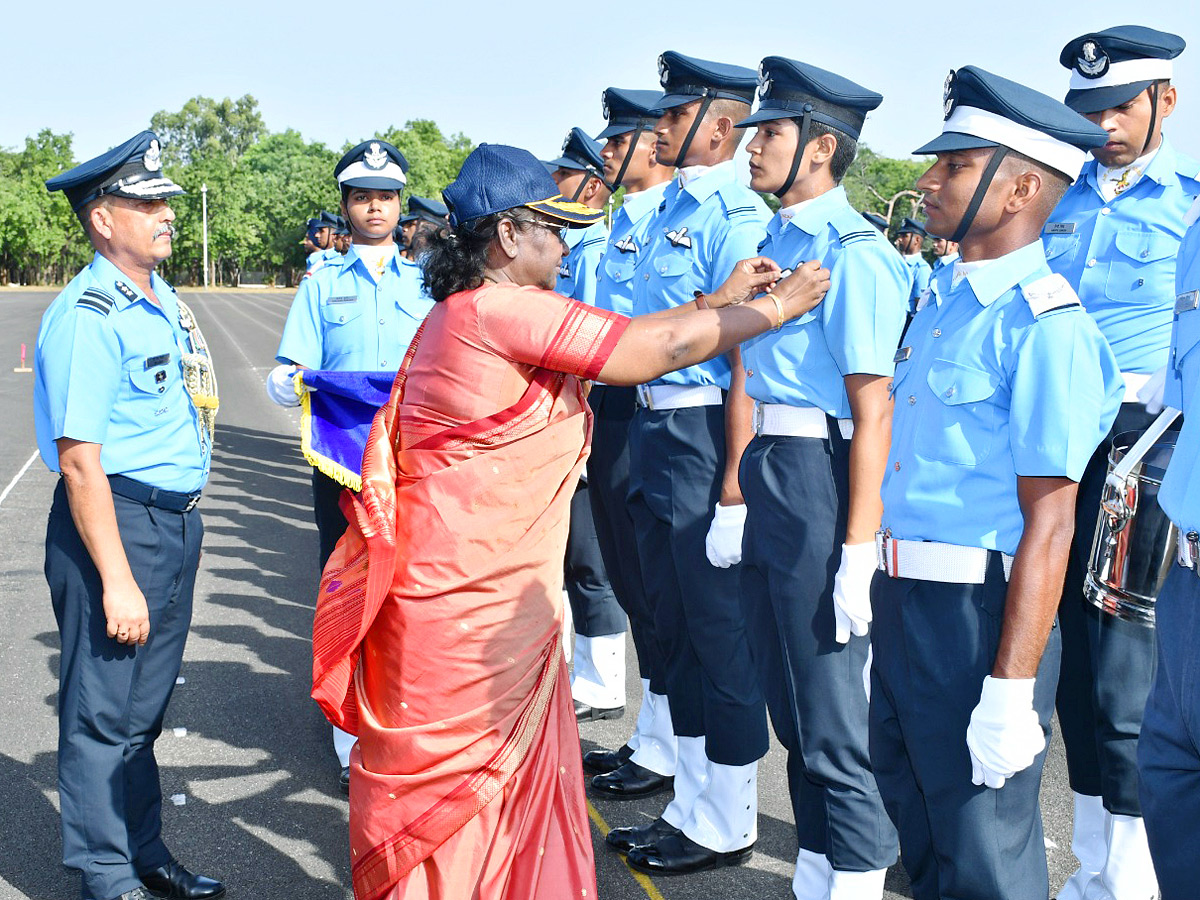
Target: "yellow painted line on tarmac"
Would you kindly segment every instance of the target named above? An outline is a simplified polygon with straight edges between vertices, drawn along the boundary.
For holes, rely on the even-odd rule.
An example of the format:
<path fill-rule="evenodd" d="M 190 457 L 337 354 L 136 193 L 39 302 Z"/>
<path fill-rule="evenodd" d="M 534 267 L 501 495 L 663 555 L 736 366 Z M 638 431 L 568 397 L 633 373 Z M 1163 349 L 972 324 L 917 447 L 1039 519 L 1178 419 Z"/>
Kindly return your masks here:
<path fill-rule="evenodd" d="M 648 876 L 631 868 L 627 860 L 623 859 L 624 865 L 638 884 L 644 891 L 650 900 L 666 900 Z M 609 834 L 610 827 L 591 802 L 587 801 L 588 816 L 600 831 L 603 839 Z"/>

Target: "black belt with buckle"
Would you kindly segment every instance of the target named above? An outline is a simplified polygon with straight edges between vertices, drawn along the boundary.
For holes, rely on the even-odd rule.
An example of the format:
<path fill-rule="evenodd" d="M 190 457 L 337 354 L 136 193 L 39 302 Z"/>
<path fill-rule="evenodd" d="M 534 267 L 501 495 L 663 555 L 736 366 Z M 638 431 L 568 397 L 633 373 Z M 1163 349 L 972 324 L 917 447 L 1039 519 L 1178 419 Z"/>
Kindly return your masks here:
<path fill-rule="evenodd" d="M 108 479 L 113 493 L 142 504 L 164 510 L 181 513 L 190 511 L 199 503 L 201 492 L 187 493 L 164 490 L 121 475 L 109 475 Z"/>

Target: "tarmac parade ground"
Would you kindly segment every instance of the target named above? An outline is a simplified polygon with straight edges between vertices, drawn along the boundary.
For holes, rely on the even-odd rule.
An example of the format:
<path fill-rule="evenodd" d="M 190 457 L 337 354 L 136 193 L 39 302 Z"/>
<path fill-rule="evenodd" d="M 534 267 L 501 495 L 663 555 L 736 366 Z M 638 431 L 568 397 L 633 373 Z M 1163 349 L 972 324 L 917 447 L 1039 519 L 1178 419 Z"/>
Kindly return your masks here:
<path fill-rule="evenodd" d="M 194 618 L 182 671 L 159 743 L 166 841 L 184 865 L 226 881 L 229 898 L 343 900 L 349 897 L 348 805 L 336 785 L 337 770 L 328 726 L 310 698 L 311 624 L 317 578 L 309 469 L 299 452 L 298 413 L 271 404 L 264 387 L 292 294 L 283 290 L 181 291 L 195 311 L 217 362 L 221 404 L 211 477 L 202 502 L 206 533 L 196 592 Z M 0 288 L 0 623 L 0 778 L 6 811 L 0 817 L 0 900 L 61 900 L 78 896 L 78 878 L 61 864 L 55 771 L 58 636 L 42 571 L 45 522 L 56 477 L 37 459 L 32 414 L 33 374 L 16 372 L 24 342 L 31 362 L 40 318 L 56 291 Z M 590 802 L 600 895 L 605 900 L 788 900 L 796 847 L 782 753 L 776 744 L 759 769 L 759 840 L 749 865 L 687 877 L 650 879 L 632 872 L 602 842 L 607 827 L 646 822 L 661 812 L 665 799 Z M 1075 864 L 1069 848 L 1072 807 L 1061 742 L 1055 735 L 1043 783 L 1043 809 L 1053 890 L 1059 887 Z M 629 643 L 629 704 L 623 720 L 588 723 L 581 727 L 582 747 L 617 746 L 627 737 L 635 717 L 639 684 Z M 909 897 L 904 869 L 897 864 L 888 875 L 886 898 Z"/>

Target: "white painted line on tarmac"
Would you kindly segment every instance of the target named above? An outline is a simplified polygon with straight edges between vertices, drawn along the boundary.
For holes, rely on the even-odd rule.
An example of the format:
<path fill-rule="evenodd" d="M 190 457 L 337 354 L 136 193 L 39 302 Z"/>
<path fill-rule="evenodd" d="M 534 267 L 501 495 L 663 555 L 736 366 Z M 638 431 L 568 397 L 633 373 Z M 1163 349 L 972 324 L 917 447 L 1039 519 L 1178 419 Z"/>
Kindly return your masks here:
<path fill-rule="evenodd" d="M 0 506 L 4 501 L 19 481 L 30 468 L 39 455 L 39 451 L 35 450 L 27 460 L 19 471 L 0 494 Z"/>

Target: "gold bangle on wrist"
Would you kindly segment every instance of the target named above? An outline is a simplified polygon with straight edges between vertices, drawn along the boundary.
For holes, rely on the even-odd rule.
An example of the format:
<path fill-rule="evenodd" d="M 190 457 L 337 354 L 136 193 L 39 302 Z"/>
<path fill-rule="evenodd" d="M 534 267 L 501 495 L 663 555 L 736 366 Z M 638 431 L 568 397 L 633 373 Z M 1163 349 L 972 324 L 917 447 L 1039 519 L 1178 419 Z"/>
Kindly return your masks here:
<path fill-rule="evenodd" d="M 781 329 L 785 323 L 785 317 L 783 307 L 781 302 L 774 293 L 766 294 L 774 304 L 777 315 L 777 322 L 772 330 L 777 331 Z"/>

